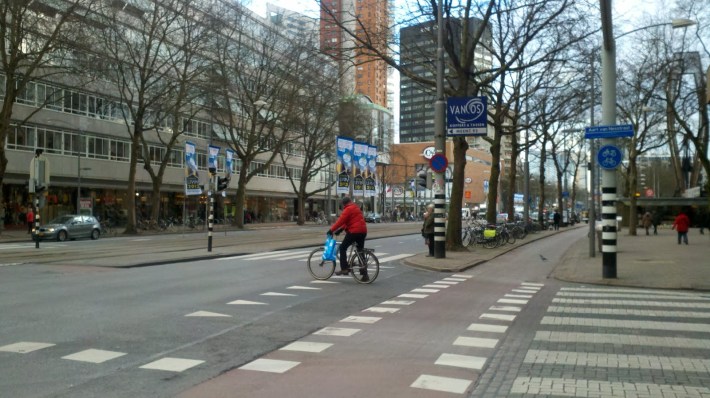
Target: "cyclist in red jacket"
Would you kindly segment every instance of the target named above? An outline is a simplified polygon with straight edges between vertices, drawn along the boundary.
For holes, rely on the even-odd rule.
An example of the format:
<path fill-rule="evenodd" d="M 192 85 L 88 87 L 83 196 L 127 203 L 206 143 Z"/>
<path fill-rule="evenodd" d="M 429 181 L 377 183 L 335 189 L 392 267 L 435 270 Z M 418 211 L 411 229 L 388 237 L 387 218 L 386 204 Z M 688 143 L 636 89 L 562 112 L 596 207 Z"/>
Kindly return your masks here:
<path fill-rule="evenodd" d="M 347 275 L 350 271 L 347 256 L 347 250 L 352 243 L 356 243 L 358 248 L 361 249 L 365 247 L 365 241 L 367 234 L 367 228 L 365 220 L 361 210 L 358 205 L 352 202 L 350 198 L 346 196 L 341 199 L 343 210 L 340 216 L 337 220 L 330 228 L 326 234 L 330 235 L 344 229 L 346 234 L 340 245 L 339 254 L 341 271 L 336 271 L 336 275 Z"/>

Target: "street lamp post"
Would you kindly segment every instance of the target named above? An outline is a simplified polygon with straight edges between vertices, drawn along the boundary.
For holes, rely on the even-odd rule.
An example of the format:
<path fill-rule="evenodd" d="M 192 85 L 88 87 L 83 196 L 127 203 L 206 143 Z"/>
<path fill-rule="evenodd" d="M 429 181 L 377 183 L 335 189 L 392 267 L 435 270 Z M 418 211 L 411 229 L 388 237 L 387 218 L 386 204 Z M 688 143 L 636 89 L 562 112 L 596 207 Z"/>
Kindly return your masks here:
<path fill-rule="evenodd" d="M 600 0 L 601 21 L 603 38 L 602 54 L 602 125 L 616 125 L 616 59 L 615 38 L 613 34 L 612 9 L 611 0 Z M 616 179 L 616 170 L 609 170 L 605 169 L 602 173 L 602 268 L 603 278 L 617 278 L 617 253 L 616 200 L 617 196 Z M 675 19 L 668 23 L 656 24 L 640 28 L 621 34 L 619 38 L 637 31 L 659 26 L 671 25 L 675 28 L 685 27 L 695 24 L 695 21 L 684 19 Z M 602 139 L 602 145 L 614 145 L 617 140 L 613 138 Z"/>

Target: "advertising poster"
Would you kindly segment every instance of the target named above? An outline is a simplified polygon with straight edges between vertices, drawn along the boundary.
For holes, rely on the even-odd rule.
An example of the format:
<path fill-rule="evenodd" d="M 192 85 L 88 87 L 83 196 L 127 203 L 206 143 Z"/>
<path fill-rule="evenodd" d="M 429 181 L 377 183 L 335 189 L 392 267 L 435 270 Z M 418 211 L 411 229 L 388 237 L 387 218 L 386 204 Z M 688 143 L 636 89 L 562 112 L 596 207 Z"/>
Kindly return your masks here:
<path fill-rule="evenodd" d="M 349 194 L 351 177 L 352 177 L 353 167 L 353 140 L 343 137 L 336 137 L 337 155 L 337 162 L 336 166 L 337 178 L 337 194 Z"/>
<path fill-rule="evenodd" d="M 365 143 L 358 142 L 354 142 L 353 153 L 353 161 L 355 173 L 354 172 L 353 189 L 353 196 L 365 196 L 365 180 L 369 171 L 367 158 L 369 145 Z"/>
<path fill-rule="evenodd" d="M 217 159 L 220 151 L 220 147 L 211 145 L 209 145 L 208 150 L 209 148 L 208 165 L 208 169 L 212 170 L 217 171 Z"/>
<path fill-rule="evenodd" d="M 196 158 L 196 148 L 194 144 L 189 141 L 185 143 L 185 168 L 186 172 L 185 185 L 185 195 L 201 195 L 202 191 L 200 187 L 198 175 L 198 170 Z"/>
<path fill-rule="evenodd" d="M 234 151 L 230 149 L 226 149 L 226 158 L 225 165 L 226 173 L 229 177 L 230 176 L 232 175 L 233 167 Z"/>
<path fill-rule="evenodd" d="M 376 194 L 376 181 L 377 175 L 376 171 L 377 153 L 377 146 L 368 146 L 367 163 L 368 170 L 368 174 L 365 181 L 365 197 L 374 197 Z"/>

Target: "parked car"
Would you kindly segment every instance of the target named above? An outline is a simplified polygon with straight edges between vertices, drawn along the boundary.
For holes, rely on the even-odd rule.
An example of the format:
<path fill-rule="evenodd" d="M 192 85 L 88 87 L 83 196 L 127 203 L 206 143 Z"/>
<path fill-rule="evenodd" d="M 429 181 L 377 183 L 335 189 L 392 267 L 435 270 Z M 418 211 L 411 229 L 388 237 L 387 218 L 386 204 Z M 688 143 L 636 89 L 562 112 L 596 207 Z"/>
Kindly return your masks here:
<path fill-rule="evenodd" d="M 382 220 L 381 215 L 377 213 L 373 212 L 367 212 L 365 216 L 365 221 L 369 223 L 380 223 Z"/>
<path fill-rule="evenodd" d="M 98 239 L 100 236 L 101 227 L 99 222 L 95 217 L 86 215 L 64 215 L 56 218 L 41 226 L 37 230 L 33 229 L 31 238 L 35 239 L 38 237 L 43 240 L 45 239 L 63 241 L 69 239 L 86 238 L 90 238 L 94 240 Z"/>

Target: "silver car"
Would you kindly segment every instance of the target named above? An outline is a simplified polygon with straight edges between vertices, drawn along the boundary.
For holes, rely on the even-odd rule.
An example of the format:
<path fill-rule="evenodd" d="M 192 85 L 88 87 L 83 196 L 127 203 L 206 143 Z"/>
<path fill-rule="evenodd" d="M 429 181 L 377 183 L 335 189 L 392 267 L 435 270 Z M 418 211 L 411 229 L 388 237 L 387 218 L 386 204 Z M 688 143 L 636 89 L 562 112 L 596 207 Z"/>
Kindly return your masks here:
<path fill-rule="evenodd" d="M 100 237 L 101 226 L 97 219 L 93 216 L 81 215 L 64 215 L 56 218 L 45 224 L 40 226 L 37 230 L 33 229 L 32 234 L 33 239 L 37 238 L 64 241 L 68 239 L 89 238 L 95 240 Z"/>

